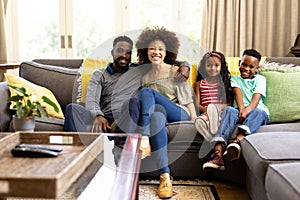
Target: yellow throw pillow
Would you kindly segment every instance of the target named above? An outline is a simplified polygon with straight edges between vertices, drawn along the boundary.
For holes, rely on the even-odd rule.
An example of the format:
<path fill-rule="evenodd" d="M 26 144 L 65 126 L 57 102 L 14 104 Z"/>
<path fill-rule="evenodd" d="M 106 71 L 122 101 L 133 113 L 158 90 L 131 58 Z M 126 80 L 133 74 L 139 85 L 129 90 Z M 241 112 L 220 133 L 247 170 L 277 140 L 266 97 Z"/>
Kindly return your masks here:
<path fill-rule="evenodd" d="M 58 102 L 56 98 L 52 92 L 48 89 L 35 84 L 30 82 L 27 80 L 21 77 L 10 74 L 5 73 L 5 78 L 9 85 L 12 85 L 18 87 L 24 87 L 28 93 L 30 93 L 36 97 L 37 99 L 41 99 L 43 95 L 47 97 L 56 104 L 59 109 L 59 113 L 55 112 L 54 108 L 46 103 L 42 102 L 42 106 L 45 107 L 49 117 L 64 119 L 64 115 Z M 16 94 L 14 90 L 10 88 L 10 92 L 12 96 Z M 14 104 L 12 104 L 10 108 L 12 108 Z"/>
<path fill-rule="evenodd" d="M 240 74 L 239 69 L 239 62 L 241 58 L 239 57 L 225 57 L 226 63 L 227 61 L 229 72 L 230 70 L 231 75 L 238 75 Z M 266 59 L 266 57 L 261 57 L 261 61 L 259 62 L 263 63 L 264 63 L 264 62 Z"/>
<path fill-rule="evenodd" d="M 85 58 L 83 62 L 83 65 L 81 71 L 81 102 L 85 103 L 87 88 L 88 84 L 93 72 L 98 69 L 101 68 L 105 68 L 110 61 L 111 60 L 100 60 L 88 58 Z"/>
<path fill-rule="evenodd" d="M 225 57 L 225 59 L 228 65 L 228 70 L 230 71 L 231 75 L 238 75 L 240 74 L 239 69 L 239 63 L 240 57 Z"/>

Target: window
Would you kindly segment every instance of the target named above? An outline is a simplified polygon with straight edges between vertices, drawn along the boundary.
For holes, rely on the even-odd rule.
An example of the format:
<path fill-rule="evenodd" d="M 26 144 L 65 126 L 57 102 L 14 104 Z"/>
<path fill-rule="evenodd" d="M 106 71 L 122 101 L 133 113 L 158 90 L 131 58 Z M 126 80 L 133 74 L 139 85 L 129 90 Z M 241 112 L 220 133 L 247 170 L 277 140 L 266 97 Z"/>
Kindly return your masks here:
<path fill-rule="evenodd" d="M 199 60 L 199 45 L 201 29 L 201 20 L 203 0 L 167 0 L 161 1 L 139 0 L 88 0 L 84 1 L 78 0 L 21 0 L 23 1 L 12 0 L 13 7 L 12 11 L 17 15 L 18 23 L 14 23 L 10 26 L 18 26 L 12 29 L 17 30 L 18 34 L 17 39 L 11 39 L 14 51 L 19 51 L 19 60 L 31 60 L 35 58 L 79 57 L 86 57 L 99 45 L 121 33 L 130 33 L 129 35 L 134 41 L 142 29 L 147 26 L 164 26 L 170 30 L 175 31 L 180 37 L 183 42 L 181 44 L 184 53 L 188 53 L 189 58 L 194 57 Z"/>
<path fill-rule="evenodd" d="M 42 1 L 36 0 L 25 0 L 21 1 L 18 1 L 19 12 L 18 19 L 19 25 L 18 29 L 19 43 L 20 60 L 28 59 L 50 57 L 59 57 L 59 10 L 57 9 L 59 6 L 59 0 L 54 1 L 52 0 L 46 0 Z"/>

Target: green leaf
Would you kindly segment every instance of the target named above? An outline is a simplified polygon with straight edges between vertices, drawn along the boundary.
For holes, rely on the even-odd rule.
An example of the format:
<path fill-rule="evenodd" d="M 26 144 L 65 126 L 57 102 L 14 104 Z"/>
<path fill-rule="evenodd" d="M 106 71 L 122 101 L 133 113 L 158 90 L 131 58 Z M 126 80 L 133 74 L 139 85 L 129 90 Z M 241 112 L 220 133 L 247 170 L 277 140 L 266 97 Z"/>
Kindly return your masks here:
<path fill-rule="evenodd" d="M 19 95 L 14 95 L 16 96 L 12 96 L 7 99 L 7 102 L 15 102 L 22 101 L 24 97 Z"/>
<path fill-rule="evenodd" d="M 10 87 L 17 91 L 18 92 L 22 93 L 24 96 L 30 96 L 26 93 L 26 89 L 23 87 L 18 87 L 11 85 L 8 86 Z"/>
<path fill-rule="evenodd" d="M 57 105 L 47 97 L 46 96 L 42 96 L 43 101 L 53 107 L 56 112 L 58 113 L 59 111 L 59 109 Z"/>
<path fill-rule="evenodd" d="M 10 85 L 8 86 L 15 90 L 16 90 L 16 95 L 10 96 L 7 100 L 7 102 L 15 102 L 15 103 L 12 109 L 16 110 L 16 114 L 18 118 L 25 118 L 31 115 L 35 114 L 40 117 L 48 117 L 48 113 L 47 112 L 44 108 L 39 101 L 32 101 L 31 96 L 33 95 L 27 93 L 26 89 L 23 87 L 18 87 Z M 57 113 L 59 112 L 59 108 L 58 107 L 55 103 L 45 96 L 42 97 L 43 102 L 44 102 L 52 106 Z"/>
<path fill-rule="evenodd" d="M 36 108 L 37 106 L 37 113 L 39 117 L 49 118 L 48 117 L 48 115 L 44 108 L 42 107 L 40 103 L 37 103 Z"/>

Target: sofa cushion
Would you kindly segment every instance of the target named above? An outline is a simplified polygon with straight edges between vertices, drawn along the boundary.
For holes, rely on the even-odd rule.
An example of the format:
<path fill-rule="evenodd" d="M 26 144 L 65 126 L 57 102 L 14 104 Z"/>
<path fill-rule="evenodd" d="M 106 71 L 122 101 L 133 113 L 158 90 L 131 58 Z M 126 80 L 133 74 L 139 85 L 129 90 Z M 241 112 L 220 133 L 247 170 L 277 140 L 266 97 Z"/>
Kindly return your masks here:
<path fill-rule="evenodd" d="M 268 169 L 265 182 L 265 187 L 267 194 L 268 198 L 274 200 L 280 200 L 285 199 L 292 200 L 296 200 L 300 199 L 300 181 L 299 177 L 300 173 L 300 161 L 295 163 L 272 164 L 268 167 Z"/>
<path fill-rule="evenodd" d="M 24 87 L 28 93 L 33 95 L 37 100 L 41 100 L 42 96 L 46 96 L 48 98 L 57 105 L 57 106 L 59 110 L 58 112 L 55 111 L 53 107 L 48 104 L 44 102 L 41 102 L 41 105 L 46 108 L 45 109 L 49 117 L 58 118 L 64 119 L 64 115 L 59 104 L 56 99 L 56 98 L 50 90 L 44 87 L 42 87 L 33 83 L 32 83 L 21 77 L 13 75 L 14 74 L 5 74 L 5 77 L 8 83 L 8 85 L 12 85 L 18 87 Z M 10 88 L 10 92 L 11 96 L 16 95 L 16 91 Z M 11 103 L 10 109 L 12 109 L 15 104 L 15 102 Z"/>
<path fill-rule="evenodd" d="M 300 120 L 300 93 L 297 92 L 300 84 L 300 78 L 299 80 L 300 72 L 300 66 L 296 66 L 283 64 L 273 63 L 269 63 L 262 65 L 260 72 L 258 73 L 266 77 L 267 83 L 267 96 L 264 101 L 270 112 L 270 116 L 269 123 L 284 122 L 290 122 Z"/>
<path fill-rule="evenodd" d="M 278 123 L 276 124 L 270 124 L 262 126 L 261 125 L 257 132 L 257 133 L 262 132 L 299 132 L 300 128 L 300 123 Z"/>
<path fill-rule="evenodd" d="M 242 151 L 245 160 L 249 168 L 261 183 L 264 183 L 266 172 L 269 165 L 273 163 L 278 163 L 293 162 L 300 161 L 300 151 L 297 151 L 300 141 L 300 132 L 264 132 L 250 135 L 246 137 L 241 141 Z"/>
<path fill-rule="evenodd" d="M 58 66 L 42 64 L 35 62 L 22 62 L 19 68 L 19 75 L 29 81 L 36 84 L 47 88 L 52 91 L 52 93 L 56 96 L 57 100 L 63 111 L 64 111 L 67 104 L 72 102 L 73 93 L 77 93 L 76 83 L 75 81 L 78 72 L 78 68 L 71 68 L 62 66 Z"/>
<path fill-rule="evenodd" d="M 64 131 L 64 119 L 54 118 L 44 118 L 36 117 L 35 120 L 35 126 L 34 131 L 57 131 L 59 132 Z M 11 121 L 9 125 L 9 129 L 7 129 L 11 132 L 14 132 L 13 122 Z"/>

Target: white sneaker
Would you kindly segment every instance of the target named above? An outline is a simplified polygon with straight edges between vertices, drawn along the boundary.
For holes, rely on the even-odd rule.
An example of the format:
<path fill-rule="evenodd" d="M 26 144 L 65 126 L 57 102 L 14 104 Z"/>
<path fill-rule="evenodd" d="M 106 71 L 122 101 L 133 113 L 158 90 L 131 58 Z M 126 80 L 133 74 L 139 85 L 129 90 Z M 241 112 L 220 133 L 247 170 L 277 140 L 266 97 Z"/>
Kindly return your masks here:
<path fill-rule="evenodd" d="M 201 117 L 199 117 L 195 119 L 195 126 L 198 132 L 203 136 L 205 140 L 210 141 L 211 141 L 212 137 L 213 137 L 209 130 L 208 129 L 208 125 L 206 121 Z"/>
<path fill-rule="evenodd" d="M 219 120 L 220 122 L 219 115 L 219 111 L 217 105 L 213 104 L 209 104 L 207 107 L 207 113 L 209 121 L 209 129 L 212 135 L 215 135 L 217 133 L 219 126 Z"/>

